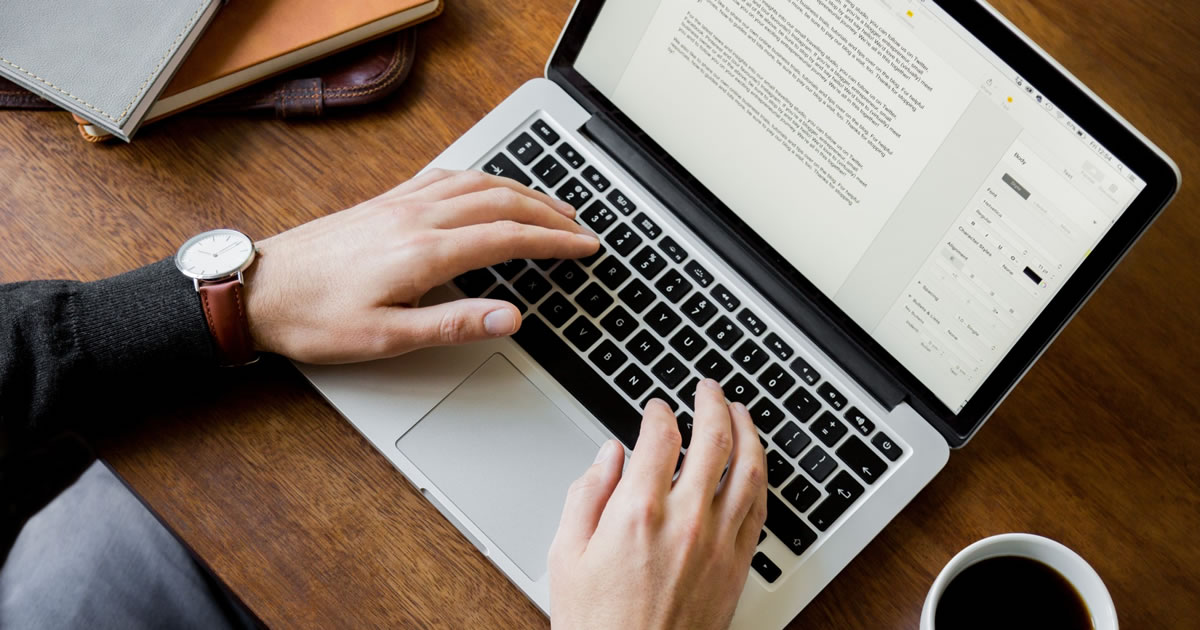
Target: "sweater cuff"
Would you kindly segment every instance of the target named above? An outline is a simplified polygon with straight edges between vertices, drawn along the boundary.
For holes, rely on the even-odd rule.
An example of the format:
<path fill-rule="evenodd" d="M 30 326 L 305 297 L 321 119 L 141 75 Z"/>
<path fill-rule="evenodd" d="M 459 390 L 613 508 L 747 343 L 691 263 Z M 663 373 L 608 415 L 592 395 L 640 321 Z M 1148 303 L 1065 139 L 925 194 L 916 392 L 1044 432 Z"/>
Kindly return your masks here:
<path fill-rule="evenodd" d="M 179 272 L 170 258 L 121 275 L 80 285 L 70 298 L 72 337 L 98 370 L 157 370 L 169 365 L 215 365 L 217 355 L 194 283 Z"/>

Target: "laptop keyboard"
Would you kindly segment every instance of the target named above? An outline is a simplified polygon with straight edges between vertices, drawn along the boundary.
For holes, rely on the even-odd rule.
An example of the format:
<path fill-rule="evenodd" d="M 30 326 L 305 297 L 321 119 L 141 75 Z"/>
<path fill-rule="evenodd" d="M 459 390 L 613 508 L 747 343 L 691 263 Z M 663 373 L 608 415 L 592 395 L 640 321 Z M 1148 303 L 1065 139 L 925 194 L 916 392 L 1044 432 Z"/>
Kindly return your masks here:
<path fill-rule="evenodd" d="M 735 284 L 713 273 L 620 189 L 619 183 L 593 165 L 540 117 L 484 160 L 481 170 L 533 186 L 569 203 L 579 211 L 578 220 L 601 236 L 600 252 L 583 260 L 514 260 L 461 275 L 453 281 L 466 295 L 511 301 L 524 315 L 524 323 L 513 339 L 630 449 L 637 442 L 642 408 L 650 398 L 661 398 L 676 411 L 685 450 L 691 439 L 695 388 L 703 377 L 721 382 L 727 399 L 747 405 L 767 452 L 769 494 L 766 527 L 794 556 L 772 558 L 765 531 L 751 566 L 769 584 L 784 575 L 779 565 L 791 566 L 901 458 L 905 450 L 793 349 L 794 344 L 768 326 L 729 286 Z"/>

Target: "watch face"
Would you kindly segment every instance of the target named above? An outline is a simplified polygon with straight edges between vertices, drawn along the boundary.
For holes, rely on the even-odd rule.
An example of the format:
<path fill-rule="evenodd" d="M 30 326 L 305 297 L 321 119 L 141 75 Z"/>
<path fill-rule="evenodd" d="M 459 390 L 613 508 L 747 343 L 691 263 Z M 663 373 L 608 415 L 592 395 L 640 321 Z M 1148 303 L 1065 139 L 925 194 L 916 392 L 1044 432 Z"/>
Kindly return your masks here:
<path fill-rule="evenodd" d="M 186 276 L 202 280 L 213 280 L 233 275 L 247 267 L 254 255 L 253 243 L 249 237 L 235 230 L 220 229 L 203 233 L 192 238 L 181 247 L 175 258 L 176 265 Z"/>

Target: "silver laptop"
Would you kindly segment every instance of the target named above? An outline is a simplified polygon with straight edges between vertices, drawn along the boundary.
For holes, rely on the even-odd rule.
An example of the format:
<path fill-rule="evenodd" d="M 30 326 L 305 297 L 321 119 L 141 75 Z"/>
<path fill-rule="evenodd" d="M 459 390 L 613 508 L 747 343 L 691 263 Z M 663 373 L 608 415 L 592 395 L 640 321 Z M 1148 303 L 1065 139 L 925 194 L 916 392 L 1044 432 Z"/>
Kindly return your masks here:
<path fill-rule="evenodd" d="M 1174 194 L 1180 177 L 1171 161 L 988 6 L 982 3 L 880 0 L 580 0 L 541 79 L 526 83 L 429 165 L 449 169 L 479 169 L 536 187 L 571 203 L 603 242 L 602 253 L 579 261 L 517 260 L 465 274 L 430 299 L 484 296 L 512 301 L 525 313 L 522 328 L 512 339 L 418 352 L 391 360 L 337 367 L 299 366 L 322 394 L 542 611 L 550 610 L 546 556 L 569 484 L 588 467 L 599 444 L 613 435 L 632 447 L 645 400 L 658 396 L 676 407 L 685 443 L 690 435 L 693 390 L 699 378 L 713 377 L 751 410 L 767 450 L 770 488 L 768 517 L 733 624 L 737 628 L 783 628 L 944 467 L 951 450 L 965 444 Z"/>

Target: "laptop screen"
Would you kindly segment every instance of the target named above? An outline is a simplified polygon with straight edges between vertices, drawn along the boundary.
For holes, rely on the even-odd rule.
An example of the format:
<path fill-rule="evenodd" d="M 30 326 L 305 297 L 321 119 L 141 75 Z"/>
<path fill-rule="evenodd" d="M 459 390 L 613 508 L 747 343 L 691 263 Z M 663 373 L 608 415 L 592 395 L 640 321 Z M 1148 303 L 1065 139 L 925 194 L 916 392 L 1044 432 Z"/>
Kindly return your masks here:
<path fill-rule="evenodd" d="M 962 409 L 1056 293 L 1146 185 L 1137 174 L 1089 136 L 1085 130 L 933 3 L 897 0 L 607 0 L 580 50 L 574 67 L 954 412 Z"/>

